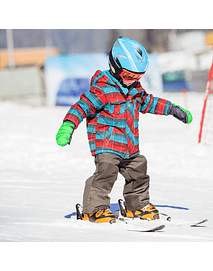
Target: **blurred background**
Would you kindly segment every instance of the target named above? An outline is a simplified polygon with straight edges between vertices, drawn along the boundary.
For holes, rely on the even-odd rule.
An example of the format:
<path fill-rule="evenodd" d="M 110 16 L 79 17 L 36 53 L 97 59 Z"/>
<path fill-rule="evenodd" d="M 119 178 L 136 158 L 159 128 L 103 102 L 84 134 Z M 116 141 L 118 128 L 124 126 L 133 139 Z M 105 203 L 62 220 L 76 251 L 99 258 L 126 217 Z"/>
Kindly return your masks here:
<path fill-rule="evenodd" d="M 32 105 L 49 105 L 47 106 L 63 105 L 67 106 L 72 104 L 77 101 L 81 93 L 89 90 L 90 79 L 97 69 L 103 70 L 108 68 L 108 53 L 116 39 L 120 36 L 132 38 L 138 41 L 145 47 L 149 54 L 150 63 L 149 68 L 145 76 L 141 79 L 143 87 L 149 92 L 159 95 L 160 92 L 178 92 L 185 91 L 204 92 L 212 59 L 213 29 L 12 29 L 0 29 L 0 100 L 9 100 Z"/>

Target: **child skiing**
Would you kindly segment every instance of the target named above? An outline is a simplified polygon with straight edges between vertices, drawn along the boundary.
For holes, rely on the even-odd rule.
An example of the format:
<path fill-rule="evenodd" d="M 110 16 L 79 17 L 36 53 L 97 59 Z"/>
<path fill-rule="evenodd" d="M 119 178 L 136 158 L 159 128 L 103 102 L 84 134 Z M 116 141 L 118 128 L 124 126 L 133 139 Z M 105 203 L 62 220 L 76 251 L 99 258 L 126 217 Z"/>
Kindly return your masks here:
<path fill-rule="evenodd" d="M 167 116 L 172 115 L 183 122 L 189 124 L 192 120 L 192 116 L 190 112 L 177 105 L 173 104 L 169 101 L 149 94 L 143 89 L 139 81 L 148 68 L 148 56 L 144 47 L 136 41 L 129 38 L 119 37 L 114 44 L 109 54 L 109 70 L 102 71 L 98 70 L 93 76 L 91 80 L 91 86 L 89 91 L 81 95 L 80 100 L 69 109 L 57 134 L 56 139 L 58 145 L 64 146 L 70 143 L 74 130 L 78 128 L 79 124 L 86 118 L 89 144 L 92 156 L 95 157 L 96 170 L 92 176 L 87 179 L 84 190 L 83 201 L 83 215 L 82 219 L 97 223 L 106 222 L 115 222 L 115 215 L 109 210 L 110 206 L 110 197 L 108 196 L 117 178 L 118 172 L 124 176 L 125 182 L 123 193 L 127 210 L 126 217 L 139 217 L 142 219 L 159 219 L 159 213 L 153 204 L 150 203 L 149 192 L 149 177 L 147 174 L 147 161 L 145 157 L 139 154 L 139 131 L 138 127 L 139 119 L 139 113 L 145 114 L 147 113 L 163 115 Z"/>

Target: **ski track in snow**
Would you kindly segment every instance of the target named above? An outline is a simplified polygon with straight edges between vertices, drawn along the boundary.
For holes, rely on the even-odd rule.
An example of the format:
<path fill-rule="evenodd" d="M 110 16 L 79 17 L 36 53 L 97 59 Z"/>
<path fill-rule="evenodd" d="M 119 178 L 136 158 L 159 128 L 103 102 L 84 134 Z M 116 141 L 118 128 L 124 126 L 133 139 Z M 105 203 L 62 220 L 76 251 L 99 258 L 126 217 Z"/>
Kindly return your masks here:
<path fill-rule="evenodd" d="M 194 119 L 190 125 L 186 125 L 169 116 L 140 115 L 140 151 L 148 159 L 148 173 L 151 178 L 150 190 L 151 202 L 157 205 L 177 206 L 188 208 L 188 210 L 165 207 L 158 207 L 162 213 L 167 213 L 177 222 L 196 222 L 204 218 L 209 219 L 204 227 L 192 228 L 185 226 L 168 226 L 159 232 L 149 233 L 130 232 L 125 230 L 125 225 L 97 225 L 92 223 L 67 219 L 63 217 L 75 211 L 75 203 L 82 203 L 83 190 L 86 179 L 93 174 L 95 168 L 93 159 L 90 154 L 84 121 L 75 132 L 70 146 L 60 147 L 56 144 L 55 136 L 69 107 L 32 107 L 9 102 L 0 102 L 0 114 L 1 118 L 0 127 L 0 196 L 1 202 L 0 213 L 0 241 L 29 242 L 39 241 L 84 242 L 181 242 L 213 242 L 213 207 L 212 203 L 213 193 L 213 170 L 212 165 L 213 147 L 197 143 L 204 96 L 204 93 L 188 93 L 188 105 Z M 122 197 L 124 180 L 120 174 L 110 195 L 112 204 Z M 182 94 L 162 93 L 161 97 L 169 100 L 184 107 L 184 102 Z"/>

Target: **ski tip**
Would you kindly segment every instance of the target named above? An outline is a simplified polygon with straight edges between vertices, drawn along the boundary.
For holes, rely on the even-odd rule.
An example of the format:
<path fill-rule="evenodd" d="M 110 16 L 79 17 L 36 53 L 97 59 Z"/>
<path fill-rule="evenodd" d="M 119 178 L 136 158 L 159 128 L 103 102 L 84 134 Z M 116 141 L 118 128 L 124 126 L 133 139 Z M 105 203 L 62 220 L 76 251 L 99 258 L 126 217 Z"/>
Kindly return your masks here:
<path fill-rule="evenodd" d="M 199 227 L 199 226 L 202 227 L 202 225 L 201 224 L 205 223 L 206 222 L 208 221 L 208 219 L 204 219 L 199 222 L 190 225 L 190 227 Z M 200 225 L 201 225 L 201 226 Z"/>
<path fill-rule="evenodd" d="M 165 229 L 165 225 L 161 225 L 153 228 L 141 230 L 128 230 L 128 231 L 143 232 L 156 232 L 163 229 L 164 227 Z"/>
<path fill-rule="evenodd" d="M 149 230 L 149 232 L 153 232 L 158 231 L 166 227 L 164 226 L 166 225 L 161 225 L 157 227 Z"/>

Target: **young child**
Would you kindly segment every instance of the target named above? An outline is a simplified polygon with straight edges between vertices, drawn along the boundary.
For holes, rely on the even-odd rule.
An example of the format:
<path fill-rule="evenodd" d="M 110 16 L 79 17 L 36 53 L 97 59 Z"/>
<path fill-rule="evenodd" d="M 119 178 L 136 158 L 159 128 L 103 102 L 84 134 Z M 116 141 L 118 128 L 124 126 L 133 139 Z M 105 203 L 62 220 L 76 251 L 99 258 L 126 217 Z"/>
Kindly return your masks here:
<path fill-rule="evenodd" d="M 147 174 L 147 161 L 145 157 L 139 154 L 139 113 L 145 114 L 148 113 L 162 115 L 172 115 L 183 122 L 189 124 L 192 120 L 192 116 L 190 112 L 174 104 L 167 100 L 159 98 L 147 93 L 142 87 L 139 81 L 148 68 L 148 56 L 144 47 L 136 41 L 129 38 L 119 37 L 114 44 L 109 54 L 109 70 L 102 71 L 98 70 L 91 79 L 91 86 L 89 91 L 81 95 L 80 100 L 69 109 L 57 134 L 56 139 L 58 145 L 63 146 L 70 144 L 73 132 L 86 117 L 89 144 L 92 156 L 95 157 L 96 172 L 86 181 L 83 198 L 83 220 L 88 220 L 92 222 L 115 222 L 115 215 L 109 210 L 110 206 L 110 197 L 108 196 L 117 178 L 118 172 L 124 176 L 125 182 L 123 193 L 127 209 L 126 217 L 139 217 L 142 219 L 159 219 L 159 213 L 153 204 L 150 203 L 149 192 L 149 177 Z"/>

